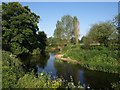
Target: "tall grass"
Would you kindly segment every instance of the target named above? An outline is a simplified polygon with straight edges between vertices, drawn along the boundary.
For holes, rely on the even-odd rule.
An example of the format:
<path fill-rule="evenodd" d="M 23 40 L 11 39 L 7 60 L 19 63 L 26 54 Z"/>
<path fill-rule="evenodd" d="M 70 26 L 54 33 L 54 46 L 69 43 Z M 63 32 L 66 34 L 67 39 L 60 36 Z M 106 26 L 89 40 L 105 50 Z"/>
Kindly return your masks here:
<path fill-rule="evenodd" d="M 81 66 L 83 66 L 89 69 L 94 70 L 102 71 L 112 73 L 120 73 L 120 64 L 118 56 L 118 50 L 112 50 L 106 47 L 101 47 L 93 49 L 82 49 L 81 46 L 74 47 L 73 45 L 72 47 L 68 46 L 70 47 L 65 47 L 65 49 L 63 49 L 64 57 L 70 57 L 71 59 L 79 61 L 81 64 Z"/>

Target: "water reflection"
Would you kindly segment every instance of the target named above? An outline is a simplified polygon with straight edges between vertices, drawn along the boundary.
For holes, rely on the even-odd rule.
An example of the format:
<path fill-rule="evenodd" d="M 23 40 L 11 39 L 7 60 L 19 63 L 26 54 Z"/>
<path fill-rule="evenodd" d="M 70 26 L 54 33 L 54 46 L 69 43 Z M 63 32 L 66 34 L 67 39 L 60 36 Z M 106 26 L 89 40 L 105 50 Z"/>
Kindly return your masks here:
<path fill-rule="evenodd" d="M 111 83 L 116 82 L 120 81 L 119 80 L 119 76 L 115 74 L 110 74 L 102 72 L 91 71 L 84 68 L 79 65 L 63 62 L 58 62 L 60 61 L 56 60 L 55 61 L 54 54 L 52 54 L 51 52 L 50 57 L 42 57 L 38 56 L 30 57 L 24 61 L 24 63 L 26 66 L 27 67 L 32 68 L 36 68 L 35 71 L 36 69 L 36 74 L 37 74 L 43 71 L 44 69 L 44 72 L 48 74 L 48 73 L 52 75 L 51 78 L 52 79 L 53 79 L 55 75 L 56 76 L 61 77 L 61 76 L 65 79 L 69 81 L 71 81 L 70 77 L 71 75 L 75 84 L 78 84 L 79 80 L 81 84 L 84 85 L 88 86 L 89 84 L 90 88 L 92 88 L 96 90 L 102 89 L 101 90 L 111 89 Z"/>
<path fill-rule="evenodd" d="M 25 57 L 27 56 L 22 56 L 21 59 L 23 66 L 25 71 L 28 72 L 34 70 L 36 72 L 37 72 L 39 67 L 44 69 L 46 67 L 49 56 L 42 57 L 41 55 L 36 55 L 32 56 L 29 56 Z"/>
<path fill-rule="evenodd" d="M 69 81 L 71 81 L 70 75 L 71 77 L 72 75 L 73 80 L 75 83 L 76 84 L 77 84 L 79 79 L 80 79 L 79 74 L 79 69 L 77 65 L 74 65 L 69 63 L 63 62 L 59 62 L 55 61 L 54 64 L 55 69 L 56 67 L 57 72 L 57 76 L 60 77 L 60 76 L 65 77 L 63 78 Z"/>
<path fill-rule="evenodd" d="M 43 71 L 43 69 L 45 73 L 50 74 L 51 74 L 51 78 L 55 78 L 53 77 L 56 76 L 56 70 L 54 66 L 54 62 L 55 58 L 54 59 L 54 54 L 51 53 L 49 58 L 45 67 L 43 68 L 37 64 L 38 68 L 38 72 L 36 73 L 39 73 Z"/>
<path fill-rule="evenodd" d="M 88 71 L 83 71 L 85 72 L 84 77 L 85 77 L 88 84 L 90 84 L 90 87 L 95 89 L 96 90 L 100 88 L 102 89 L 100 90 L 112 90 L 111 85 L 111 83 L 116 82 L 118 82 L 120 80 L 119 75 L 106 73 L 104 72 L 99 72 L 87 70 Z"/>
<path fill-rule="evenodd" d="M 79 71 L 80 82 L 83 86 L 85 84 L 84 71 L 82 70 Z"/>

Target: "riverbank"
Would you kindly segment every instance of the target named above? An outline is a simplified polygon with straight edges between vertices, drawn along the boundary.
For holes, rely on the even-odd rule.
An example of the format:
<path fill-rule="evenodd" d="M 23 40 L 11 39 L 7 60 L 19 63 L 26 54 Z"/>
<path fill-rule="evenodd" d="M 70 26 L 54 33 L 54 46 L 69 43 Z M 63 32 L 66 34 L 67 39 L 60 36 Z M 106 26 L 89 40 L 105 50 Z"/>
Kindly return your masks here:
<path fill-rule="evenodd" d="M 62 54 L 57 54 L 56 53 L 55 58 L 66 62 L 70 62 L 75 64 L 79 64 L 81 63 L 75 60 L 70 59 L 72 58 L 66 57 L 68 58 L 63 58 L 64 55 Z"/>
<path fill-rule="evenodd" d="M 118 50 L 111 50 L 110 48 L 106 47 L 100 47 L 93 49 L 84 49 L 80 47 L 82 46 L 79 46 L 75 47 L 74 45 L 70 45 L 65 47 L 59 52 L 61 54 L 56 54 L 55 56 L 56 58 L 61 60 L 63 61 L 76 62 L 80 64 L 82 66 L 88 69 L 93 70 L 106 72 L 111 73 L 115 73 L 120 74 L 120 67 L 118 55 Z"/>
<path fill-rule="evenodd" d="M 24 69 L 26 69 L 22 66 L 25 66 L 23 62 L 16 57 L 15 56 L 15 55 L 7 51 L 2 51 L 2 62 L 1 61 L 0 64 L 2 63 L 2 87 L 3 89 L 6 88 L 47 88 L 45 89 L 50 88 L 56 90 L 60 89 L 61 88 L 65 88 L 63 89 L 67 90 L 67 88 L 77 88 L 77 89 L 79 88 L 80 90 L 84 90 L 84 88 L 81 84 L 75 85 L 73 81 L 68 82 L 66 81 L 62 78 L 55 77 L 52 81 L 51 79 L 51 75 L 47 74 L 46 74 L 43 72 L 39 73 L 38 76 L 39 77 L 36 77 L 34 72 L 32 71 L 25 72 Z M 30 65 L 30 63 L 26 64 L 29 65 Z M 30 60 L 29 58 L 29 62 L 31 62 Z M 34 61 L 37 59 L 33 59 Z M 41 60 L 39 59 L 38 59 L 39 61 Z M 32 64 L 33 66 L 33 61 Z M 45 59 L 41 59 L 43 60 Z M 42 62 L 43 65 L 43 61 Z M 72 87 L 71 85 L 72 83 Z"/>

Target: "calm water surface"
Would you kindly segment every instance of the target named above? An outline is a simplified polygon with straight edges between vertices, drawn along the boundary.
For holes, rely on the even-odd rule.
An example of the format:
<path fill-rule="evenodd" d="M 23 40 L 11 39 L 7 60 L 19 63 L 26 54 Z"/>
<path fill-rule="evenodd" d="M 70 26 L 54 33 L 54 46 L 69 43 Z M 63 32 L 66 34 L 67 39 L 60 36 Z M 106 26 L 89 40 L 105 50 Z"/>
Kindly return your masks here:
<path fill-rule="evenodd" d="M 79 65 L 69 63 L 65 62 L 60 62 L 57 60 L 55 58 L 53 52 L 52 54 L 51 52 L 49 57 L 30 57 L 27 61 L 26 59 L 25 66 L 27 66 L 27 70 L 28 69 L 36 68 L 35 69 L 36 74 L 41 73 L 43 71 L 47 74 L 51 74 L 51 79 L 56 76 L 61 77 L 61 76 L 65 79 L 69 81 L 70 81 L 70 76 L 72 76 L 73 80 L 75 83 L 76 84 L 80 81 L 81 84 L 84 85 L 88 86 L 89 84 L 90 88 L 97 90 L 101 89 L 102 90 L 110 89 L 111 90 L 111 83 L 116 82 L 118 82 L 120 78 L 119 79 L 119 75 L 115 74 L 112 74 L 101 72 L 88 70 L 84 68 Z"/>

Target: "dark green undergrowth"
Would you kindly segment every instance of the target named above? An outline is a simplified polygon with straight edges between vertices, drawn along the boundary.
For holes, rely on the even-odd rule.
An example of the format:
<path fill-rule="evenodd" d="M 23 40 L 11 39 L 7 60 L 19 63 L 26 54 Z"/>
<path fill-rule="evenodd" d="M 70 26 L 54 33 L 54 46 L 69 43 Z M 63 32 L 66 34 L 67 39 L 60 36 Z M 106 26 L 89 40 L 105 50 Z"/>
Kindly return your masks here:
<path fill-rule="evenodd" d="M 120 81 L 116 83 L 112 83 L 112 88 L 114 88 L 114 90 L 120 90 Z"/>
<path fill-rule="evenodd" d="M 106 47 L 99 47 L 92 49 L 84 49 L 80 46 L 78 46 L 70 45 L 70 46 L 63 48 L 62 52 L 60 53 L 64 53 L 64 57 L 70 57 L 71 59 L 79 61 L 81 64 L 81 66 L 85 67 L 91 70 L 104 71 L 104 72 L 115 73 L 120 73 L 120 60 L 118 55 L 118 51 L 116 48 L 116 50 Z"/>
<path fill-rule="evenodd" d="M 50 88 L 55 90 L 58 89 L 62 89 L 60 88 L 65 89 L 76 88 L 76 90 L 78 89 L 81 90 L 85 89 L 80 85 L 80 83 L 77 84 L 79 85 L 75 85 L 73 82 L 73 81 L 68 82 L 66 81 L 62 78 L 55 77 L 54 79 L 49 78 L 52 76 L 48 75 L 47 75 L 43 72 L 38 75 L 38 77 L 36 77 L 33 71 L 25 73 L 25 71 L 24 71 L 22 66 L 22 62 L 20 62 L 20 60 L 16 58 L 16 56 L 9 52 L 3 51 L 2 52 L 2 87 L 3 89 L 8 88 L 36 88 L 43 89 L 41 88 L 45 89 L 43 88 L 47 89 L 51 89 Z"/>

